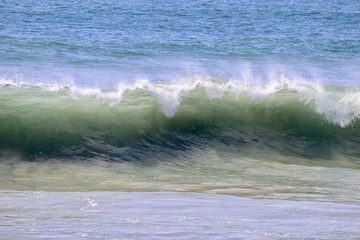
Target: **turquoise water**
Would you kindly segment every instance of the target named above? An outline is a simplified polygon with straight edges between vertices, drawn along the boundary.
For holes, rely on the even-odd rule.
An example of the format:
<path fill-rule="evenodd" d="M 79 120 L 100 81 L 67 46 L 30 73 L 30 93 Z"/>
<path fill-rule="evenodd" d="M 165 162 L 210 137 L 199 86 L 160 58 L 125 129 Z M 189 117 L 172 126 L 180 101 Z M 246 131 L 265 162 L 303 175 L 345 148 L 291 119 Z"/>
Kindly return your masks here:
<path fill-rule="evenodd" d="M 310 239 L 356 238 L 359 234 L 359 213 L 360 150 L 360 2 L 355 0 L 322 2 L 302 1 L 115 1 L 1 1 L 0 6 L 0 188 L 1 235 L 10 238 L 108 238 L 112 239 L 135 238 L 191 238 Z"/>

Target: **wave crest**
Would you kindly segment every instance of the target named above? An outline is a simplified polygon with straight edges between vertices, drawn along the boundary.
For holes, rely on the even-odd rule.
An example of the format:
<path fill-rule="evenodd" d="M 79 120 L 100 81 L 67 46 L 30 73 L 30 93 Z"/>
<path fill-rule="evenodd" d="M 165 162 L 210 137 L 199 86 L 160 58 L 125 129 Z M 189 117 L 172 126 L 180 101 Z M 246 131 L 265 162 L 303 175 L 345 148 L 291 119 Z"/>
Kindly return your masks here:
<path fill-rule="evenodd" d="M 160 105 L 163 113 L 168 117 L 175 117 L 179 107 L 184 99 L 193 92 L 205 91 L 209 100 L 219 99 L 226 95 L 231 95 L 236 102 L 244 95 L 250 97 L 253 102 L 269 101 L 275 96 L 280 95 L 285 93 L 295 95 L 305 105 L 312 106 L 317 113 L 323 116 L 330 122 L 345 127 L 350 125 L 360 117 L 360 91 L 358 87 L 330 86 L 325 86 L 321 84 L 308 81 L 302 79 L 296 80 L 289 79 L 283 75 L 277 80 L 261 84 L 253 84 L 247 81 L 224 80 L 215 78 L 196 76 L 189 78 L 183 78 L 173 82 L 152 82 L 148 80 L 140 80 L 129 83 L 120 83 L 116 88 L 108 89 L 78 87 L 74 85 L 66 84 L 32 83 L 14 81 L 3 79 L 0 80 L 0 87 L 16 88 L 20 91 L 27 89 L 38 89 L 48 92 L 63 92 L 69 97 L 75 99 L 90 97 L 94 97 L 111 105 L 118 104 L 122 104 L 123 97 L 125 93 L 140 91 L 149 93 L 155 97 Z M 285 96 L 284 101 L 288 101 Z"/>

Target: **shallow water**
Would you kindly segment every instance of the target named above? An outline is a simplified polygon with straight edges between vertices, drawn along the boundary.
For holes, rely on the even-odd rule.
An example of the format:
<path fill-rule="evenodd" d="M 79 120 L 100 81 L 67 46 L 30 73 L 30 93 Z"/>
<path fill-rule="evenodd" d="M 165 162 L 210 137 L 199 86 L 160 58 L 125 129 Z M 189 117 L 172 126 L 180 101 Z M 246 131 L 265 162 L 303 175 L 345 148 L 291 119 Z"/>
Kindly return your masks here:
<path fill-rule="evenodd" d="M 0 232 L 3 239 L 28 238 L 77 239 L 81 238 L 88 239 L 193 239 L 203 238 L 212 239 L 355 239 L 360 235 L 360 225 L 359 221 L 360 207 L 357 205 L 322 202 L 251 199 L 241 197 L 207 194 L 162 192 L 158 193 L 114 192 L 56 192 L 33 192 L 1 191 L 0 217 L 2 221 L 0 227 Z"/>
<path fill-rule="evenodd" d="M 17 161 L 1 163 L 1 189 L 51 191 L 170 191 L 212 193 L 271 199 L 275 199 L 336 202 L 343 203 L 359 204 L 360 197 L 358 181 L 360 176 L 358 163 L 344 159 L 338 160 L 323 160 L 319 159 L 312 161 L 304 159 L 278 155 L 277 161 L 263 158 L 258 160 L 248 158 L 234 159 L 214 153 L 210 154 L 205 151 L 196 154 L 183 156 L 183 159 L 175 159 L 151 164 L 126 162 L 120 163 L 95 161 L 74 163 L 61 161 L 31 162 Z M 274 151 L 273 155 L 279 154 Z"/>

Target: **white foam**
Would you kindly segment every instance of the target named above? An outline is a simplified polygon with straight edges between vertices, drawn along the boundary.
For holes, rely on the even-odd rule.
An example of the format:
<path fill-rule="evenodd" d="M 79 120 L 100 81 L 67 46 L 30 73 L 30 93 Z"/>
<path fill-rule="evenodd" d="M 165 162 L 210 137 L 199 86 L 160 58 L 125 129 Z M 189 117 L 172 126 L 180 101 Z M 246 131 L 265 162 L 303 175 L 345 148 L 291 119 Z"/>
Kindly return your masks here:
<path fill-rule="evenodd" d="M 253 98 L 254 101 L 262 101 L 267 99 L 277 93 L 284 90 L 290 91 L 296 93 L 304 104 L 308 104 L 313 103 L 317 112 L 327 118 L 329 122 L 345 127 L 349 125 L 355 120 L 360 118 L 360 90 L 354 87 L 351 91 L 339 90 L 325 90 L 323 84 L 304 79 L 295 75 L 288 76 L 284 73 L 278 74 L 271 71 L 267 77 L 270 81 L 250 83 L 252 78 L 258 79 L 258 76 L 254 75 L 252 71 L 248 70 L 238 79 L 222 80 L 209 77 L 196 76 L 178 79 L 176 81 L 159 83 L 144 79 L 140 79 L 136 81 L 128 83 L 119 83 L 117 88 L 105 91 L 99 88 L 86 88 L 68 84 L 54 84 L 34 82 L 16 81 L 9 79 L 0 78 L 0 87 L 6 87 L 31 88 L 35 87 L 45 91 L 53 92 L 65 90 L 69 92 L 69 96 L 75 98 L 80 98 L 88 96 L 94 96 L 99 99 L 112 104 L 117 104 L 121 102 L 124 92 L 129 91 L 143 90 L 147 91 L 155 96 L 162 108 L 163 113 L 168 117 L 173 117 L 181 103 L 184 96 L 198 87 L 202 87 L 206 90 L 209 100 L 223 97 L 225 93 L 233 94 L 234 99 L 238 99 L 241 94 L 246 94 Z"/>
<path fill-rule="evenodd" d="M 71 85 L 67 84 L 59 84 L 49 83 L 37 82 L 17 81 L 10 79 L 0 78 L 0 87 L 7 87 L 5 86 L 12 87 L 21 88 L 25 89 L 34 88 L 39 88 L 44 91 L 53 92 L 61 91 L 67 89 L 71 87 Z"/>
<path fill-rule="evenodd" d="M 360 91 L 354 91 L 344 95 L 339 99 L 334 99 L 327 95 L 325 95 L 321 98 L 318 99 L 317 110 L 320 114 L 324 115 L 330 122 L 340 125 L 342 127 L 350 126 L 352 122 L 360 118 Z"/>

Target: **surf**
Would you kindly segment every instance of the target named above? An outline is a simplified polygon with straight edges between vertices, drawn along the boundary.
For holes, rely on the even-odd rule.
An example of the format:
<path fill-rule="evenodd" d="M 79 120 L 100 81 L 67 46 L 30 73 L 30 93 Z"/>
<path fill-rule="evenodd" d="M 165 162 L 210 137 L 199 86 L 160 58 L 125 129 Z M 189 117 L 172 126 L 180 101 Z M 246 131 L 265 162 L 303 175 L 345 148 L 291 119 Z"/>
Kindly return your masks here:
<path fill-rule="evenodd" d="M 71 85 L 62 85 L 42 83 L 26 83 L 3 80 L 0 85 L 0 95 L 1 109 L 0 148 L 18 152 L 31 159 L 42 156 L 90 157 L 100 153 L 113 159 L 125 159 L 132 161 L 128 153 L 135 149 L 143 151 L 148 148 L 161 152 L 168 150 L 185 150 L 215 142 L 234 147 L 254 146 L 282 151 L 288 151 L 292 154 L 305 154 L 306 146 L 318 146 L 339 151 L 343 154 L 357 155 L 360 129 L 360 93 L 359 88 L 319 84 L 306 81 L 292 81 L 284 77 L 278 81 L 259 84 L 204 77 L 194 77 L 173 82 L 153 82 L 141 80 L 125 84 L 119 84 L 117 88 L 108 89 L 94 88 L 81 88 Z"/>

